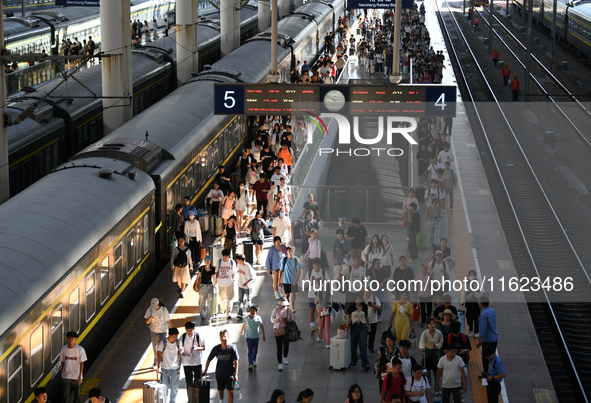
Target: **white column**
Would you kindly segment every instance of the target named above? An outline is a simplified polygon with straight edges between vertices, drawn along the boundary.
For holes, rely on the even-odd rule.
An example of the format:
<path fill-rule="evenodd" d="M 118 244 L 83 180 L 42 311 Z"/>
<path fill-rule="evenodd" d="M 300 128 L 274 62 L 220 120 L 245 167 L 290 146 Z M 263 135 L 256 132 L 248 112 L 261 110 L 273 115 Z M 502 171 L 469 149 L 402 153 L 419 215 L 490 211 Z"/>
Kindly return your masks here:
<path fill-rule="evenodd" d="M 394 37 L 393 52 L 393 66 L 392 71 L 389 77 L 390 83 L 397 84 L 401 81 L 402 77 L 400 70 L 400 48 L 401 26 L 401 12 L 402 8 L 401 1 L 397 1 L 395 5 Z"/>
<path fill-rule="evenodd" d="M 220 0 L 220 36 L 221 56 L 223 57 L 230 53 L 234 50 L 234 38 L 233 29 L 234 21 L 233 16 L 234 0 Z"/>
<path fill-rule="evenodd" d="M 259 32 L 266 30 L 270 25 L 270 1 L 258 0 L 258 28 Z"/>
<path fill-rule="evenodd" d="M 102 66 L 103 94 L 107 97 L 121 97 L 119 98 L 103 98 L 103 121 L 105 134 L 109 133 L 133 116 L 133 110 L 132 101 L 133 89 L 131 61 L 131 39 L 129 34 L 130 14 L 130 0 L 122 0 L 118 2 L 101 2 L 100 9 L 100 14 L 102 30 L 101 43 L 101 50 L 110 57 L 103 58 Z"/>
<path fill-rule="evenodd" d="M 288 0 L 278 0 L 278 6 L 279 18 L 281 18 L 289 14 L 289 9 L 290 1 Z"/>
<path fill-rule="evenodd" d="M 192 78 L 193 66 L 193 59 L 196 49 L 194 31 L 192 28 L 193 11 L 192 0 L 176 0 L 176 17 L 177 65 L 177 78 L 179 86 Z"/>
<path fill-rule="evenodd" d="M 2 118 L 6 112 L 6 74 L 4 68 L 0 68 L 0 119 L 0 203 L 2 203 L 9 198 L 9 161 L 8 148 L 7 129 Z M 4 49 L 4 35 L 3 18 L 0 18 L 0 45 L 0 49 Z M 0 17 L 3 17 L 3 6 L 1 1 L 0 4 Z"/>
<path fill-rule="evenodd" d="M 199 0 L 192 0 L 192 25 L 194 42 L 195 46 L 194 48 L 195 52 L 193 56 L 193 66 L 192 71 L 196 73 L 199 72 L 199 64 L 198 41 L 198 25 L 197 23 L 199 19 L 198 13 L 199 11 Z"/>
<path fill-rule="evenodd" d="M 240 18 L 240 0 L 234 0 L 233 15 L 233 38 L 234 44 L 233 49 L 235 49 L 239 47 L 241 43 L 240 42 L 240 27 L 241 23 Z"/>

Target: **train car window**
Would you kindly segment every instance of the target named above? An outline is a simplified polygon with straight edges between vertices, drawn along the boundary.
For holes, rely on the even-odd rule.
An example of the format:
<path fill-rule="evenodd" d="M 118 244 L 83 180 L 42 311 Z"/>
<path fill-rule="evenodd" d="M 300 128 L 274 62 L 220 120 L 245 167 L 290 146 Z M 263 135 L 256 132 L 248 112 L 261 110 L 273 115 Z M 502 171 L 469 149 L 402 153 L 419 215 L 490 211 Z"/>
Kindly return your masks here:
<path fill-rule="evenodd" d="M 31 160 L 29 159 L 24 162 L 23 167 L 23 188 L 25 188 L 29 186 L 32 182 L 32 173 Z"/>
<path fill-rule="evenodd" d="M 110 290 L 109 283 L 109 272 L 110 268 L 109 263 L 109 254 L 102 259 L 100 266 L 100 288 L 101 306 L 106 301 L 109 295 Z"/>
<path fill-rule="evenodd" d="M 141 259 L 142 255 L 141 250 L 141 240 L 142 234 L 141 223 L 138 223 L 136 229 L 136 245 L 137 243 L 136 252 L 136 262 L 139 263 Z"/>
<path fill-rule="evenodd" d="M 51 362 L 53 363 L 59 357 L 62 345 L 63 345 L 63 308 L 61 304 L 51 313 Z"/>
<path fill-rule="evenodd" d="M 45 149 L 46 165 L 46 173 L 49 173 L 53 167 L 52 164 L 52 151 L 50 147 L 49 147 Z"/>
<path fill-rule="evenodd" d="M 77 288 L 70 294 L 69 299 L 69 331 L 79 332 L 80 327 L 80 300 L 79 293 L 80 295 L 79 287 L 75 287 Z"/>
<path fill-rule="evenodd" d="M 220 138 L 216 139 L 212 145 L 212 148 L 210 152 L 210 169 L 208 173 L 209 175 L 213 175 L 216 172 L 217 168 L 216 161 L 220 162 L 219 159 L 219 139 Z"/>
<path fill-rule="evenodd" d="M 9 174 L 10 178 L 9 179 L 10 195 L 13 196 L 18 193 L 20 188 L 19 177 L 19 167 L 17 166 L 10 169 L 10 173 Z"/>
<path fill-rule="evenodd" d="M 187 190 L 187 175 L 182 175 L 180 179 L 180 194 L 184 199 L 184 196 L 188 195 Z"/>
<path fill-rule="evenodd" d="M 97 134 L 96 125 L 96 121 L 92 121 L 90 124 L 90 141 L 91 143 L 95 143 L 97 140 Z"/>
<path fill-rule="evenodd" d="M 34 178 L 34 182 L 40 179 L 43 175 L 43 164 L 42 162 L 43 158 L 42 153 L 35 154 Z"/>
<path fill-rule="evenodd" d="M 54 144 L 53 149 L 53 167 L 51 168 L 55 168 L 59 163 L 59 148 L 58 144 Z"/>
<path fill-rule="evenodd" d="M 127 273 L 129 274 L 134 267 L 135 266 L 134 255 L 135 257 L 134 242 L 134 232 L 132 229 L 127 235 Z"/>
<path fill-rule="evenodd" d="M 114 274 L 115 290 L 121 284 L 122 280 L 125 275 L 123 267 L 122 251 L 123 247 L 122 243 L 119 243 L 114 250 L 114 257 L 115 261 L 114 264 Z"/>
<path fill-rule="evenodd" d="M 86 322 L 87 322 L 94 316 L 96 309 L 96 296 L 95 277 L 95 273 L 91 272 L 86 278 L 85 294 L 86 296 L 85 300 Z"/>
<path fill-rule="evenodd" d="M 147 214 L 144 216 L 144 220 L 143 229 L 144 227 L 143 236 L 144 254 L 145 256 L 148 252 L 149 244 L 149 217 Z"/>
<path fill-rule="evenodd" d="M 166 189 L 166 209 L 167 213 L 172 214 L 174 211 L 175 203 L 173 195 L 173 191 L 172 187 L 170 187 Z"/>
<path fill-rule="evenodd" d="M 194 169 L 192 165 L 188 170 L 187 173 L 188 181 L 187 190 L 189 195 L 194 195 Z"/>
<path fill-rule="evenodd" d="M 43 325 L 39 325 L 31 335 L 30 356 L 31 385 L 34 386 L 39 380 L 43 376 L 44 370 L 43 347 Z"/>
<path fill-rule="evenodd" d="M 22 348 L 18 347 L 17 351 L 9 358 L 8 363 L 8 403 L 18 403 L 22 401 L 23 393 L 22 368 Z"/>

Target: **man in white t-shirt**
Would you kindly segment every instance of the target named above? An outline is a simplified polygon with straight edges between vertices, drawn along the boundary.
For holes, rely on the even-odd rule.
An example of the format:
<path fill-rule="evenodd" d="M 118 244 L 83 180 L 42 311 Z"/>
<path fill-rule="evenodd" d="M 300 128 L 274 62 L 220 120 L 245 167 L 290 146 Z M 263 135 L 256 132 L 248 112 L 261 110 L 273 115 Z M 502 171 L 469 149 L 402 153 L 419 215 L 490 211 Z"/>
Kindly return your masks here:
<path fill-rule="evenodd" d="M 273 226 L 273 238 L 278 235 L 281 239 L 283 244 L 288 245 L 290 244 L 291 232 L 291 224 L 282 207 L 280 211 L 279 217 L 276 217 L 273 221 L 272 228 Z"/>
<path fill-rule="evenodd" d="M 169 327 L 172 327 L 171 320 L 169 313 L 165 306 L 162 304 L 158 298 L 152 298 L 150 307 L 146 311 L 144 318 L 150 330 L 154 356 L 154 360 L 153 364 L 155 369 L 157 365 L 157 347 L 160 341 L 162 341 L 166 339 Z"/>
<path fill-rule="evenodd" d="M 408 394 L 407 397 L 410 401 L 420 403 L 428 403 L 430 400 L 429 396 L 430 390 L 430 385 L 428 380 L 423 374 L 423 367 L 419 364 L 415 364 L 412 369 L 412 377 L 406 378 L 405 390 Z"/>
<path fill-rule="evenodd" d="M 252 295 L 251 294 L 253 284 L 256 277 L 256 273 L 251 265 L 246 260 L 244 255 L 236 253 L 235 258 L 237 264 L 238 280 L 238 300 L 239 310 L 237 318 L 242 320 L 244 311 L 243 307 L 244 305 L 247 310 L 249 306 L 250 308 Z M 246 302 L 243 301 L 246 296 Z"/>
<path fill-rule="evenodd" d="M 229 257 L 231 253 L 229 249 L 224 249 L 222 252 L 222 258 L 217 262 L 218 266 L 216 274 L 216 279 L 218 290 L 218 296 L 220 300 L 220 313 L 228 315 L 227 319 L 231 320 L 231 301 L 234 297 L 234 277 L 237 271 L 237 266 L 235 261 Z"/>
<path fill-rule="evenodd" d="M 353 264 L 346 279 L 350 282 L 348 286 L 352 289 L 346 291 L 355 291 L 355 288 L 359 289 L 360 285 L 359 283 L 353 284 L 357 280 L 363 282 L 366 276 L 366 270 L 363 264 L 362 260 L 359 256 L 354 259 Z"/>
<path fill-rule="evenodd" d="M 454 161 L 454 157 L 452 152 L 450 150 L 450 145 L 448 142 L 444 142 L 443 145 L 443 150 L 439 152 L 438 156 L 438 160 L 439 164 L 445 165 L 445 163 Z"/>
<path fill-rule="evenodd" d="M 371 290 L 369 289 L 364 291 L 363 301 L 368 305 L 368 317 L 371 330 L 370 334 L 368 336 L 368 349 L 371 353 L 375 353 L 374 346 L 377 331 L 378 317 L 378 312 L 382 310 L 382 306 L 380 301 L 377 296 L 373 295 Z"/>
<path fill-rule="evenodd" d="M 183 366 L 187 388 L 192 385 L 200 381 L 202 376 L 202 353 L 206 347 L 203 339 L 195 330 L 195 324 L 189 321 L 185 323 L 185 329 L 186 333 L 181 336 L 180 343 L 181 363 Z"/>
<path fill-rule="evenodd" d="M 442 402 L 449 402 L 451 396 L 453 396 L 453 403 L 461 403 L 461 392 L 466 392 L 466 381 L 464 369 L 465 365 L 464 361 L 459 357 L 457 355 L 457 349 L 453 346 L 448 350 L 447 354 L 440 358 L 438 363 L 437 382 L 437 390 L 441 390 L 442 394 Z"/>
<path fill-rule="evenodd" d="M 62 403 L 69 403 L 70 399 L 70 394 L 73 394 L 73 403 L 80 403 L 80 398 L 81 386 L 83 375 L 84 362 L 88 360 L 84 348 L 76 344 L 78 336 L 75 332 L 71 331 L 66 334 L 67 344 L 62 347 L 60 355 L 62 382 L 63 391 L 62 398 Z"/>
<path fill-rule="evenodd" d="M 169 386 L 171 391 L 170 394 L 169 403 L 175 403 L 179 382 L 179 374 L 181 363 L 181 347 L 178 338 L 179 330 L 173 327 L 169 329 L 167 338 L 158 344 L 158 358 L 157 371 L 161 373 L 161 383 L 167 386 L 167 394 Z"/>

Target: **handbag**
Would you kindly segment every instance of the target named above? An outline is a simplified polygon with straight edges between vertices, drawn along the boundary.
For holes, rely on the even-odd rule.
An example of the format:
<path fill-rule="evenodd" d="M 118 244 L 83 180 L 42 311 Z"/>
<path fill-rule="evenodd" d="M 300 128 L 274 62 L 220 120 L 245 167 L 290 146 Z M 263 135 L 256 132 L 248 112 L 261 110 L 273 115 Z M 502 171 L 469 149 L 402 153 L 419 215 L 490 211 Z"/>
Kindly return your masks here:
<path fill-rule="evenodd" d="M 406 227 L 406 220 L 404 217 L 402 223 L 402 228 L 405 229 Z"/>
<path fill-rule="evenodd" d="M 276 338 L 284 336 L 286 334 L 286 330 L 285 327 L 280 327 L 282 328 L 273 329 L 273 336 Z"/>
<path fill-rule="evenodd" d="M 195 292 L 199 292 L 200 286 L 202 282 L 202 278 L 200 273 L 194 283 L 193 288 L 193 289 Z"/>
<path fill-rule="evenodd" d="M 413 321 L 418 321 L 420 317 L 420 305 L 416 303 L 414 304 L 413 305 L 413 318 L 412 316 Z"/>
<path fill-rule="evenodd" d="M 337 339 L 346 339 L 348 334 L 348 329 L 346 325 L 340 325 L 337 331 Z"/>

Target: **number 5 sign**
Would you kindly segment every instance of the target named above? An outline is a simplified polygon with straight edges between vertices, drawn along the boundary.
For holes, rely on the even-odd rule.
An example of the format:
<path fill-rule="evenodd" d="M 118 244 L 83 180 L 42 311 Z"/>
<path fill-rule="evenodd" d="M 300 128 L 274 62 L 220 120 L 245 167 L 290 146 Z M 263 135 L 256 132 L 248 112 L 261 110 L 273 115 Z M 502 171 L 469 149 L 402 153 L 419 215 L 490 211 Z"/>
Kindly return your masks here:
<path fill-rule="evenodd" d="M 214 85 L 215 110 L 215 114 L 232 115 L 239 115 L 244 114 L 244 87 L 240 85 Z"/>
<path fill-rule="evenodd" d="M 456 92 L 457 90 L 455 86 L 430 85 L 426 87 L 426 113 L 428 116 L 455 117 L 456 113 Z"/>

